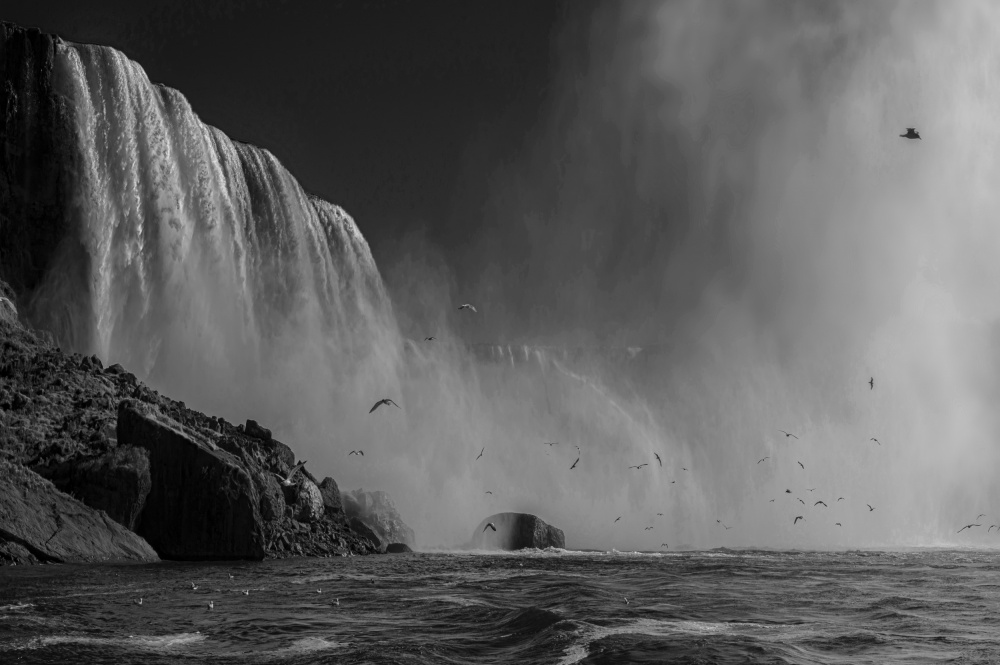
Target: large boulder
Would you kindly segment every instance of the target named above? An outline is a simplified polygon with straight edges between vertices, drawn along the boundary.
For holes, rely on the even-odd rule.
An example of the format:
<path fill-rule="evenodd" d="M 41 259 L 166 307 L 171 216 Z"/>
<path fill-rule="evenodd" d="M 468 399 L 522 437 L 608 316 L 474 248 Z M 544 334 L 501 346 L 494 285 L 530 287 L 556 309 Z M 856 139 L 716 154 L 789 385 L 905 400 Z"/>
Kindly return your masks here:
<path fill-rule="evenodd" d="M 325 512 L 331 518 L 343 517 L 343 505 L 340 491 L 334 479 L 330 477 L 326 477 L 318 486 L 322 496 Z"/>
<path fill-rule="evenodd" d="M 390 543 L 404 543 L 415 548 L 415 535 L 412 529 L 404 523 L 395 505 L 387 493 L 383 491 L 374 491 L 366 492 L 360 489 L 342 495 L 344 512 L 348 518 L 356 518 L 365 523 L 378 537 L 383 548 Z"/>
<path fill-rule="evenodd" d="M 409 546 L 403 543 L 390 543 L 386 548 L 386 553 L 412 553 L 413 551 Z"/>
<path fill-rule="evenodd" d="M 117 561 L 149 562 L 158 560 L 157 554 L 147 542 L 112 519 L 105 512 L 93 509 L 56 489 L 52 483 L 22 466 L 0 461 L 0 562 L 5 559 L 15 562 L 19 559 L 55 563 Z"/>
<path fill-rule="evenodd" d="M 161 414 L 156 407 L 132 399 L 122 400 L 118 410 L 117 437 L 119 444 L 145 448 L 149 453 L 151 488 L 141 515 L 137 530 L 163 558 L 197 560 L 222 559 L 262 559 L 265 553 L 259 497 L 252 479 L 236 457 L 202 436 Z"/>
<path fill-rule="evenodd" d="M 114 520 L 130 530 L 135 530 L 138 518 L 143 508 L 151 486 L 148 451 L 142 448 L 119 446 L 104 454 L 93 458 L 69 461 L 50 468 L 39 468 L 38 472 L 53 482 L 58 489 L 79 499 L 92 508 L 103 510 Z"/>
<path fill-rule="evenodd" d="M 515 550 L 527 548 L 565 548 L 565 538 L 562 530 L 548 524 L 533 514 L 506 512 L 492 515 L 481 522 L 472 537 L 471 546 L 476 549 L 488 549 Z M 491 523 L 496 527 L 495 531 L 485 527 Z"/>
<path fill-rule="evenodd" d="M 324 514 L 325 507 L 322 494 L 316 484 L 307 478 L 303 477 L 298 486 L 298 494 L 296 504 L 297 509 L 295 519 L 301 522 L 314 522 L 319 520 Z"/>

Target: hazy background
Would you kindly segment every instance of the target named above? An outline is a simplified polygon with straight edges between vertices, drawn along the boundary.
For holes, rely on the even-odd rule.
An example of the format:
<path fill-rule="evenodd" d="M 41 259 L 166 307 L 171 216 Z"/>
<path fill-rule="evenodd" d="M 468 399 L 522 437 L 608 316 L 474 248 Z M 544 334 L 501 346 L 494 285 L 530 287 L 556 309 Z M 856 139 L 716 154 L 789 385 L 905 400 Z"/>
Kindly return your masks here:
<path fill-rule="evenodd" d="M 1000 9 L 981 3 L 638 2 L 624 5 L 446 4 L 363 3 L 373 18 L 354 8 L 323 22 L 289 7 L 299 33 L 273 8 L 228 9 L 206 17 L 191 8 L 152 10 L 103 40 L 101 13 L 84 20 L 7 18 L 124 48 L 156 79 L 180 89 L 207 123 L 272 150 L 308 189 L 348 208 L 369 240 L 392 299 L 400 336 L 394 384 L 406 413 L 343 415 L 331 444 L 318 400 L 303 419 L 275 414 L 279 431 L 321 475 L 335 475 L 342 488 L 389 489 L 423 545 L 455 545 L 484 516 L 498 510 L 528 510 L 566 530 L 569 547 L 657 548 L 662 542 L 700 546 L 855 547 L 994 543 L 985 532 L 954 532 L 997 504 L 997 277 L 997 76 Z M 484 364 L 464 350 L 469 342 L 526 343 L 556 348 L 527 362 Z M 368 47 L 349 60 L 335 58 L 340 38 Z M 575 362 L 553 360 L 566 346 L 593 349 Z M 190 64 L 182 67 L 156 49 L 187 51 Z M 629 362 L 607 347 L 648 349 Z M 342 461 L 355 446 L 371 451 L 359 464 Z M 899 139 L 907 126 L 917 126 L 923 141 Z M 185 81 L 180 70 L 201 70 L 202 83 Z M 479 314 L 454 310 L 460 302 L 475 302 Z M 150 60 L 126 46 L 148 43 Z M 232 404 L 229 418 L 255 417 Z M 358 100 L 369 87 L 386 95 Z"/>

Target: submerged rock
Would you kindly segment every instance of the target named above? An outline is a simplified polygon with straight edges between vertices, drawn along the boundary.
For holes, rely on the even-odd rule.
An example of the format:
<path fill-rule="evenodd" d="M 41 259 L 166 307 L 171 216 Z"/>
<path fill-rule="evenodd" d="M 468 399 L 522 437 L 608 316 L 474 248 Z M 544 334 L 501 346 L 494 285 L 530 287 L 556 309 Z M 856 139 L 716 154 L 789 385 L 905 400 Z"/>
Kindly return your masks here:
<path fill-rule="evenodd" d="M 565 548 L 564 531 L 548 524 L 533 514 L 506 512 L 492 515 L 481 522 L 477 527 L 470 544 L 474 549 L 489 549 L 512 550 L 531 548 L 543 549 L 548 547 Z M 485 527 L 491 523 L 495 526 L 496 531 Z"/>
<path fill-rule="evenodd" d="M 403 543 L 390 543 L 386 548 L 386 553 L 412 553 L 413 551 L 409 546 Z"/>
<path fill-rule="evenodd" d="M 127 561 L 141 562 L 158 561 L 158 555 L 147 542 L 112 519 L 102 511 L 96 510 L 61 492 L 49 481 L 22 466 L 0 461 L 0 562 L 16 563 L 30 561 L 62 563 L 78 562 Z"/>

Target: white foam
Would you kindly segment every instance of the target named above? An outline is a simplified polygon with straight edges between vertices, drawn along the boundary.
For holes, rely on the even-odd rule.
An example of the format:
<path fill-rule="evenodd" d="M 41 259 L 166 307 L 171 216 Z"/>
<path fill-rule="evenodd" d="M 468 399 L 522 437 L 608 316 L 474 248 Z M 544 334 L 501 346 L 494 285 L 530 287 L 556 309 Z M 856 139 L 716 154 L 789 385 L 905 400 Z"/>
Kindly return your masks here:
<path fill-rule="evenodd" d="M 283 649 L 277 650 L 271 653 L 276 656 L 285 656 L 322 651 L 346 647 L 347 643 L 338 642 L 319 637 L 305 637 L 295 641 L 289 646 Z"/>
<path fill-rule="evenodd" d="M 17 603 L 15 604 L 0 606 L 0 612 L 13 611 L 18 611 L 30 608 L 36 606 L 31 603 Z"/>
<path fill-rule="evenodd" d="M 51 645 L 70 644 L 82 644 L 104 646 L 109 646 L 156 651 L 168 650 L 189 645 L 203 641 L 207 638 L 200 633 L 179 633 L 164 635 L 136 635 L 124 637 L 96 637 L 80 635 L 61 635 L 41 637 L 30 641 L 24 648 L 37 648 Z"/>

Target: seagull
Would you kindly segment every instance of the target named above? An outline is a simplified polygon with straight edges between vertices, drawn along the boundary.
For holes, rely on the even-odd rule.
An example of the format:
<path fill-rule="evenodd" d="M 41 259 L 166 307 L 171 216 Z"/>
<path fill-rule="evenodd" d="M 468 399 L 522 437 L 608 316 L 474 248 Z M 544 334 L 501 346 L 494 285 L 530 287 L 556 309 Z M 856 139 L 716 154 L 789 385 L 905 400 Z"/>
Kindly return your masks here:
<path fill-rule="evenodd" d="M 843 526 L 842 525 L 840 522 L 838 522 L 836 523 L 835 524 L 835 525 L 839 526 Z"/>
<path fill-rule="evenodd" d="M 870 511 L 870 512 L 875 510 L 874 509 L 870 504 L 866 504 L 868 507 Z"/>
<path fill-rule="evenodd" d="M 805 468 L 803 464 L 799 461 L 796 461 L 803 470 Z"/>
<path fill-rule="evenodd" d="M 654 528 L 651 526 L 647 527 L 643 530 L 651 530 Z"/>
<path fill-rule="evenodd" d="M 424 337 L 424 341 L 432 341 L 436 340 L 436 337 L 434 336 Z"/>
<path fill-rule="evenodd" d="M 768 502 L 774 502 L 775 500 L 776 499 L 772 499 Z"/>
<path fill-rule="evenodd" d="M 466 309 L 471 309 L 473 312 L 477 312 L 476 308 L 471 304 L 467 303 L 458 307 L 459 310 Z"/>
<path fill-rule="evenodd" d="M 996 525 L 990 525 L 989 530 L 988 528 L 988 533 L 993 528 L 998 526 Z"/>
<path fill-rule="evenodd" d="M 352 455 L 357 455 L 364 456 L 364 452 L 361 450 L 354 450 L 350 451 L 349 456 Z"/>
<path fill-rule="evenodd" d="M 869 382 L 870 388 L 871 391 L 873 389 L 874 379 L 875 378 L 871 377 Z"/>
<path fill-rule="evenodd" d="M 316 592 L 318 594 L 322 594 L 321 589 L 317 589 Z"/>
<path fill-rule="evenodd" d="M 971 529 L 972 527 L 981 526 L 981 524 L 975 523 L 973 524 L 969 524 L 961 528 L 957 533 L 960 533 L 966 529 Z"/>
<path fill-rule="evenodd" d="M 208 609 L 210 610 L 214 609 L 214 601 L 209 601 L 208 605 Z"/>
<path fill-rule="evenodd" d="M 838 497 L 837 501 L 840 502 L 838 501 L 844 500 L 844 497 Z"/>
<path fill-rule="evenodd" d="M 821 504 L 825 506 L 823 507 L 828 507 L 826 503 L 821 500 L 814 503 L 814 507 Z"/>
<path fill-rule="evenodd" d="M 657 513 L 657 516 L 663 516 L 663 513 Z"/>
<path fill-rule="evenodd" d="M 483 447 L 480 453 L 477 457 L 476 460 L 477 460 L 483 456 L 483 453 L 485 449 L 485 447 Z"/>
<path fill-rule="evenodd" d="M 801 498 L 798 498 L 796 499 L 800 501 L 800 504 L 801 502 L 804 506 L 805 504 L 805 503 Z"/>
<path fill-rule="evenodd" d="M 247 596 L 249 595 L 249 591 L 250 590 L 246 589 L 242 591 L 243 595 Z"/>
<path fill-rule="evenodd" d="M 979 514 L 976 518 L 977 520 L 981 517 L 986 516 L 986 514 Z"/>
<path fill-rule="evenodd" d="M 290 472 L 288 473 L 287 477 L 283 477 L 279 474 L 273 472 L 271 473 L 278 478 L 282 485 L 287 487 L 293 485 L 292 479 L 299 470 L 308 462 L 303 461 L 298 464 L 294 466 Z"/>
<path fill-rule="evenodd" d="M 620 516 L 616 518 L 613 523 L 615 523 L 621 519 L 621 516 Z"/>
<path fill-rule="evenodd" d="M 543 445 L 551 446 L 556 445 L 558 445 L 559 442 L 544 442 Z"/>
<path fill-rule="evenodd" d="M 193 582 L 191 584 L 191 588 L 192 590 L 196 590 L 198 589 L 197 585 Z"/>
<path fill-rule="evenodd" d="M 816 491 L 814 490 L 818 488 L 807 488 L 807 491 L 811 491 L 809 492 Z"/>
<path fill-rule="evenodd" d="M 142 597 L 141 597 L 136 600 L 132 601 L 135 603 L 133 604 L 141 605 L 143 604 L 143 600 Z"/>
<path fill-rule="evenodd" d="M 916 131 L 915 128 L 909 127 L 905 129 L 907 129 L 907 133 L 899 135 L 900 137 L 910 139 L 921 139 L 919 132 Z"/>
<path fill-rule="evenodd" d="M 791 437 L 796 439 L 800 438 L 795 435 L 791 433 L 779 429 L 778 431 L 782 433 L 787 437 L 785 438 Z"/>
<path fill-rule="evenodd" d="M 645 466 L 649 464 L 647 463 L 637 465 L 628 467 L 631 468 L 640 469 Z"/>
<path fill-rule="evenodd" d="M 340 605 L 339 600 L 339 598 L 336 598 L 335 601 L 335 605 L 338 606 Z"/>
<path fill-rule="evenodd" d="M 871 439 L 870 437 L 870 441 L 876 442 L 879 445 L 881 445 L 877 438 L 872 437 Z"/>
<path fill-rule="evenodd" d="M 487 531 L 485 530 L 488 529 L 492 529 L 495 533 L 497 530 L 495 526 L 491 521 L 484 526 L 483 532 Z"/>
<path fill-rule="evenodd" d="M 494 493 L 491 491 L 486 491 L 485 494 L 489 494 L 491 495 Z"/>
<path fill-rule="evenodd" d="M 719 520 L 715 520 L 727 530 L 731 528 L 732 527 L 727 526 Z"/>
<path fill-rule="evenodd" d="M 232 580 L 234 579 L 234 575 L 231 573 L 229 573 L 229 579 Z"/>
<path fill-rule="evenodd" d="M 670 546 L 666 543 L 662 543 L 660 547 L 663 548 L 668 547 Z"/>
<path fill-rule="evenodd" d="M 574 462 L 570 469 L 571 470 L 575 469 L 576 466 L 579 461 L 580 458 L 578 457 Z"/>
<path fill-rule="evenodd" d="M 391 404 L 397 407 L 397 408 L 401 408 L 392 399 L 388 398 L 383 398 L 375 403 L 368 413 L 374 412 L 378 407 L 384 404 L 387 405 Z"/>
<path fill-rule="evenodd" d="M 785 493 L 789 493 L 789 494 L 793 492 L 789 489 L 787 489 L 786 488 Z"/>
<path fill-rule="evenodd" d="M 757 464 L 759 464 L 764 461 L 770 458 L 768 457 L 770 456 L 766 456 L 758 461 Z"/>
<path fill-rule="evenodd" d="M 654 456 L 658 462 L 660 467 L 662 468 L 662 461 L 660 457 L 657 453 L 654 453 Z"/>
<path fill-rule="evenodd" d="M 629 603 L 629 602 L 628 598 L 623 596 L 624 600 L 627 606 Z"/>
<path fill-rule="evenodd" d="M 793 525 L 795 525 L 796 524 L 798 520 L 804 520 L 804 517 L 802 516 L 797 516 L 793 521 Z"/>

